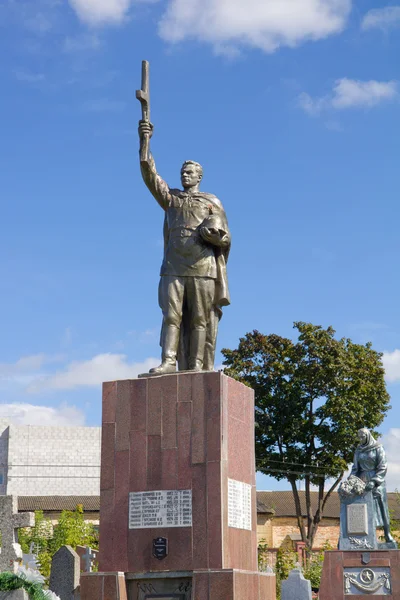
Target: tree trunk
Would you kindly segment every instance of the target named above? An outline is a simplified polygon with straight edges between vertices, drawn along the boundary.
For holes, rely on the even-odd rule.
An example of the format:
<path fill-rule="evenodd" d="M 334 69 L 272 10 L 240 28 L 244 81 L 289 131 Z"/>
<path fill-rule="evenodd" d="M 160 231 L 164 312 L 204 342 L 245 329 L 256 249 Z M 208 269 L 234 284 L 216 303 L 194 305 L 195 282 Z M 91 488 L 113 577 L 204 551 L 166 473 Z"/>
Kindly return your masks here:
<path fill-rule="evenodd" d="M 307 543 L 307 537 L 302 514 L 300 499 L 297 488 L 296 483 L 296 478 L 290 477 L 289 480 L 291 484 L 295 503 L 296 513 L 298 525 L 301 535 L 303 542 Z"/>

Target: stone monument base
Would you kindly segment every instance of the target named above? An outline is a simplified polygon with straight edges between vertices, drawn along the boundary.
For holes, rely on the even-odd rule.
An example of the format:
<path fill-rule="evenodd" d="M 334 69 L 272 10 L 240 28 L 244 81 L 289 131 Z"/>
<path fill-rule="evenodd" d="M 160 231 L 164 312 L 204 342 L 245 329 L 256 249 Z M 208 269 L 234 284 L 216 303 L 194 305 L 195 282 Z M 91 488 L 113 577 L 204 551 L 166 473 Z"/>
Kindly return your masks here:
<path fill-rule="evenodd" d="M 383 600 L 391 598 L 400 599 L 400 550 L 387 550 L 361 551 L 353 550 L 351 551 L 326 551 L 325 555 L 319 595 L 319 600 L 343 600 L 347 599 L 364 600 L 372 596 L 376 600 Z"/>
<path fill-rule="evenodd" d="M 81 596 L 87 600 L 149 600 L 163 598 L 167 600 L 235 600 L 271 600 L 275 598 L 275 576 L 263 573 L 237 570 L 233 569 L 223 569 L 219 570 L 202 570 L 190 572 L 185 571 L 181 572 L 135 573 L 86 573 L 81 576 Z"/>

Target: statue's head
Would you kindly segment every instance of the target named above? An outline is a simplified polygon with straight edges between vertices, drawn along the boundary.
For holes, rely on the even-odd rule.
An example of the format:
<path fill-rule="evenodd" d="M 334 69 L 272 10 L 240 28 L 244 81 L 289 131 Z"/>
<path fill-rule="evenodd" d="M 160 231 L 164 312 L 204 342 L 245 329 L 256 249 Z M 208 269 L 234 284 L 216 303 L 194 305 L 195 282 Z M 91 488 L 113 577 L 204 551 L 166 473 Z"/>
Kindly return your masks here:
<path fill-rule="evenodd" d="M 368 428 L 363 428 L 359 430 L 358 429 L 357 435 L 360 442 L 360 445 L 366 445 L 370 439 L 371 435 L 370 432 Z"/>
<path fill-rule="evenodd" d="M 193 161 L 185 161 L 181 169 L 181 179 L 182 185 L 184 189 L 189 189 L 194 187 L 199 184 L 203 176 L 203 170 L 202 166 L 198 163 Z"/>

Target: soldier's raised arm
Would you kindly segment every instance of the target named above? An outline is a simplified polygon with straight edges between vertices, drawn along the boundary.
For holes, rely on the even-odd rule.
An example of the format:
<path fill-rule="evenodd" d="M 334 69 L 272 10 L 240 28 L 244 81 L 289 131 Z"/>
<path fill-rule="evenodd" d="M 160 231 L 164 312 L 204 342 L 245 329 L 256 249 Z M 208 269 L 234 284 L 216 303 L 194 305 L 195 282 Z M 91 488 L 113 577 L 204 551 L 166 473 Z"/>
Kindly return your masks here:
<path fill-rule="evenodd" d="M 165 211 L 168 208 L 170 200 L 170 192 L 168 184 L 163 180 L 157 172 L 154 159 L 150 151 L 148 146 L 153 130 L 153 126 L 150 122 L 141 120 L 139 124 L 140 152 L 140 164 L 142 176 L 145 183 L 156 200 Z M 147 145 L 147 156 L 143 157 L 143 145 Z"/>

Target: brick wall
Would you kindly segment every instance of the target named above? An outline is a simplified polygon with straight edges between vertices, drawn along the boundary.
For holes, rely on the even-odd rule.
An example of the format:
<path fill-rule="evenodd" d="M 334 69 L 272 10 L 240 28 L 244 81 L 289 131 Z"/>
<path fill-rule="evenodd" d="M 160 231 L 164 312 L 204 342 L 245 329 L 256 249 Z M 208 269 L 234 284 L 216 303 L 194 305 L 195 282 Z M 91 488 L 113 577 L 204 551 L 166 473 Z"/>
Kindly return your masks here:
<path fill-rule="evenodd" d="M 88 495 L 99 495 L 101 429 L 96 427 L 62 427 L 40 426 L 21 426 L 10 424 L 9 429 L 7 486 L 6 493 L 23 496 L 46 495 L 66 496 L 71 495 L 81 496 Z"/>
<path fill-rule="evenodd" d="M 257 537 L 258 543 L 266 543 L 269 548 L 279 548 L 286 537 L 291 534 L 300 534 L 296 518 L 292 517 L 276 517 L 271 519 L 266 515 L 262 514 L 258 514 L 257 523 Z M 339 536 L 339 519 L 323 519 L 319 526 L 313 547 L 322 548 L 327 541 L 333 548 L 337 547 Z"/>

